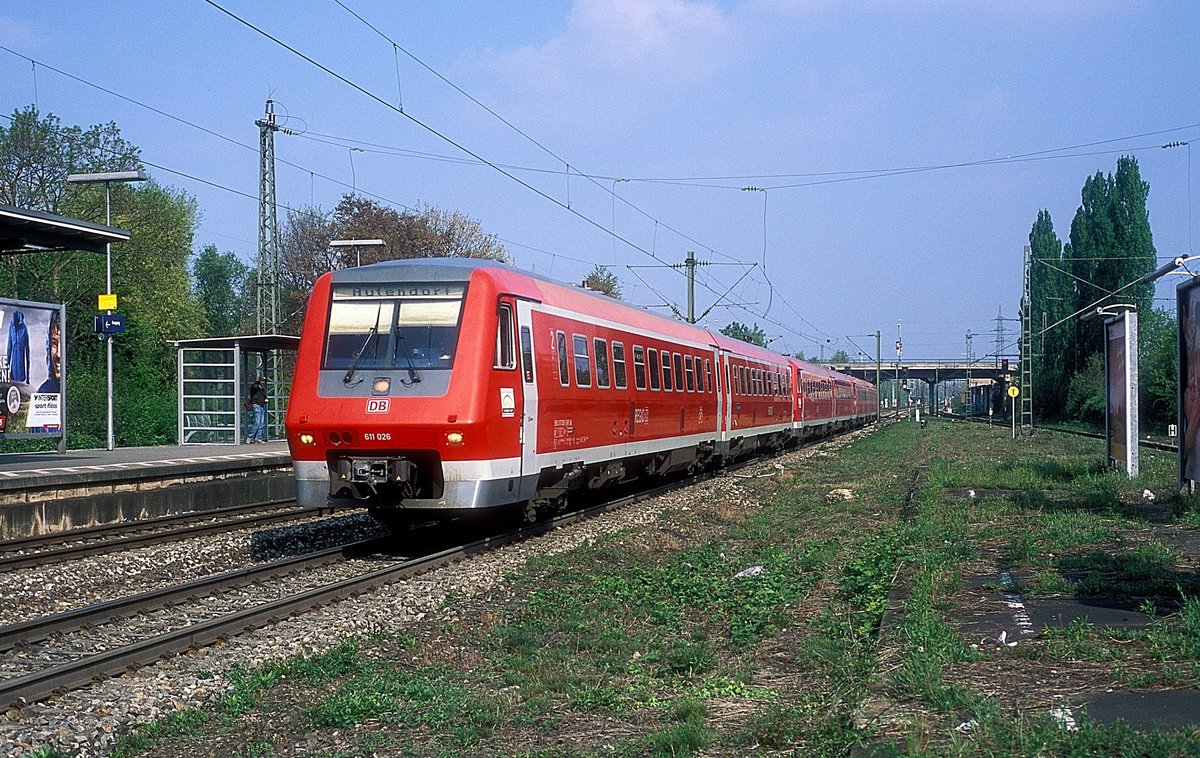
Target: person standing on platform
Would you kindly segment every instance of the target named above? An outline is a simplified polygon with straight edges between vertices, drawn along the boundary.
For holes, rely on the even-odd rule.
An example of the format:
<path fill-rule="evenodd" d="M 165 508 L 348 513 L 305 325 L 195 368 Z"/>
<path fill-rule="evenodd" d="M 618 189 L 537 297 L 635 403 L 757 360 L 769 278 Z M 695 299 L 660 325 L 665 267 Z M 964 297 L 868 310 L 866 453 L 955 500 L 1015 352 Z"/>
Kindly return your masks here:
<path fill-rule="evenodd" d="M 267 382 L 265 377 L 261 376 L 250 386 L 250 402 L 253 415 L 253 423 L 245 444 L 257 443 L 261 444 L 267 442 L 267 408 L 268 402 L 266 386 Z"/>

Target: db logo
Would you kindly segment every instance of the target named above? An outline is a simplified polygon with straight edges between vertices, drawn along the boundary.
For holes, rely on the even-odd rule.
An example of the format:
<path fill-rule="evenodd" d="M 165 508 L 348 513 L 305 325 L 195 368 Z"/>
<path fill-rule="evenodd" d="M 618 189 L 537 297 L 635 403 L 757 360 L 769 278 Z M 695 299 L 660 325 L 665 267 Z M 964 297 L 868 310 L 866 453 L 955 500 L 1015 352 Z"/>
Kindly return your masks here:
<path fill-rule="evenodd" d="M 371 414 L 385 414 L 389 412 L 390 398 L 368 398 L 366 406 L 366 413 Z"/>

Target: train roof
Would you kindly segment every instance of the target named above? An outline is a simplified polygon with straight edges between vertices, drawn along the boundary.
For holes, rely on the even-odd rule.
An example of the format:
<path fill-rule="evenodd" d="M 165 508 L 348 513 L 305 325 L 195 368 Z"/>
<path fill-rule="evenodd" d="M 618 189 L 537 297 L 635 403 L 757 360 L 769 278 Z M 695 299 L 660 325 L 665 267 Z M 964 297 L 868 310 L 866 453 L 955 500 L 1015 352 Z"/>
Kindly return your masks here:
<path fill-rule="evenodd" d="M 333 271 L 333 283 L 379 283 L 381 278 L 393 277 L 401 273 L 406 279 L 432 282 L 469 280 L 477 271 L 491 278 L 501 290 L 561 308 L 583 312 L 596 317 L 624 324 L 636 329 L 649 330 L 677 339 L 709 344 L 728 352 L 771 363 L 791 362 L 806 372 L 834 378 L 851 378 L 798 360 L 711 330 L 662 316 L 639 306 L 631 305 L 599 293 L 516 268 L 508 264 L 492 259 L 444 257 L 384 261 L 356 268 Z"/>

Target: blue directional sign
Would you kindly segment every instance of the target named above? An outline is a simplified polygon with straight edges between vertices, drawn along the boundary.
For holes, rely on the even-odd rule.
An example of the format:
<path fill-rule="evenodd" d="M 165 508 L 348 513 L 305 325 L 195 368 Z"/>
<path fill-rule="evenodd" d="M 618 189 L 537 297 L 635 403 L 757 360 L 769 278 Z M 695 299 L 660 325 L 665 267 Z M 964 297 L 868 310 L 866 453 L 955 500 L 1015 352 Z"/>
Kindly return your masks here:
<path fill-rule="evenodd" d="M 124 333 L 125 329 L 125 316 L 114 314 L 107 314 L 94 317 L 94 331 L 98 333 L 107 334 L 117 334 Z"/>

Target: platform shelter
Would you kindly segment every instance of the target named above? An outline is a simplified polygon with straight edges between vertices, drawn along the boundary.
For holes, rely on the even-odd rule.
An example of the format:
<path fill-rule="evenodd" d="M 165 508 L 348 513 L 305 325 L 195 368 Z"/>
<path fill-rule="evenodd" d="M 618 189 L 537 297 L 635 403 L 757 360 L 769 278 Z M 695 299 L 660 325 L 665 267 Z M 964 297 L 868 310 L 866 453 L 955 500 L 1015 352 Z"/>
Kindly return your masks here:
<path fill-rule="evenodd" d="M 177 350 L 178 382 L 178 438 L 181 445 L 236 445 L 243 441 L 252 423 L 251 415 L 244 407 L 249 398 L 249 385 L 262 375 L 268 380 L 268 438 L 275 440 L 284 438 L 284 422 L 299 337 L 272 334 L 178 340 L 173 342 Z M 272 351 L 279 353 L 272 361 Z M 268 367 L 280 367 L 274 372 Z"/>

